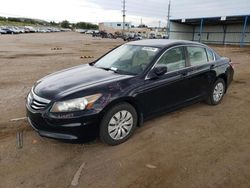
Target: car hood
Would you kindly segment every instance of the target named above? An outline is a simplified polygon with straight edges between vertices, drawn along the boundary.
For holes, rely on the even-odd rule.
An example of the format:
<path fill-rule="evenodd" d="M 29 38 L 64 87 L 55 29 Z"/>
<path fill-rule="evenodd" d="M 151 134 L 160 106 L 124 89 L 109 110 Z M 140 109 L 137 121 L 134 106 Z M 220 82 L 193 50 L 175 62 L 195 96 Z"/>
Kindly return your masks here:
<path fill-rule="evenodd" d="M 34 89 L 35 94 L 46 99 L 52 100 L 58 97 L 62 97 L 80 90 L 93 86 L 93 85 L 107 83 L 113 81 L 117 81 L 121 79 L 124 79 L 131 76 L 127 75 L 123 75 L 117 74 L 111 71 L 108 71 L 101 69 L 88 65 L 79 66 L 57 72 L 47 76 L 38 81 L 35 86 Z"/>

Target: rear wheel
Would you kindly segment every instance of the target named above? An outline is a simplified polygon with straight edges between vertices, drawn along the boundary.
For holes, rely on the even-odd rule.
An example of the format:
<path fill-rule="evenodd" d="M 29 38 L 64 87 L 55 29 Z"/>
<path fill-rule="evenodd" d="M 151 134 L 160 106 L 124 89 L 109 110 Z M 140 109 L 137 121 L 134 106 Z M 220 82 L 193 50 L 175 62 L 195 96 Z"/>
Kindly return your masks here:
<path fill-rule="evenodd" d="M 131 105 L 127 103 L 121 103 L 111 108 L 104 116 L 101 123 L 100 128 L 100 137 L 102 141 L 110 145 L 115 145 L 120 144 L 126 141 L 133 133 L 134 132 L 137 125 L 137 113 L 134 107 Z"/>
<path fill-rule="evenodd" d="M 217 79 L 212 88 L 206 101 L 207 101 L 208 104 L 212 105 L 216 105 L 220 103 L 224 95 L 225 91 L 225 81 L 223 79 L 219 78 L 220 79 Z"/>

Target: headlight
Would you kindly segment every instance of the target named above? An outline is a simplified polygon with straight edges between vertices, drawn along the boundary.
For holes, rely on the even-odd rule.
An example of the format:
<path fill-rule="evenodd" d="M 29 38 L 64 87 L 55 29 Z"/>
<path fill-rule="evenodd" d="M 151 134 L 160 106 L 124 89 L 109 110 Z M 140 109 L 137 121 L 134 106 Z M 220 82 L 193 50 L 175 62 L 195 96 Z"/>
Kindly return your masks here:
<path fill-rule="evenodd" d="M 55 102 L 50 111 L 53 112 L 65 112 L 80 111 L 85 109 L 89 109 L 93 106 L 94 102 L 100 98 L 101 96 L 101 94 L 94 94 L 96 95 L 92 95 L 80 98 L 73 99 L 65 101 Z"/>

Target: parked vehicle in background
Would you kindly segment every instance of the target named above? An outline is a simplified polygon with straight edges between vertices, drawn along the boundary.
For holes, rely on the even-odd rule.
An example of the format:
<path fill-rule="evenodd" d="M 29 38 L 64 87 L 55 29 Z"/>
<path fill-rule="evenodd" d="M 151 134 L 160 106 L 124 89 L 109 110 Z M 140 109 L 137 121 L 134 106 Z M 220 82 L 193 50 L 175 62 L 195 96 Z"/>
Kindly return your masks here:
<path fill-rule="evenodd" d="M 94 31 L 92 30 L 88 30 L 84 33 L 89 34 L 93 34 Z"/>
<path fill-rule="evenodd" d="M 154 33 L 149 33 L 149 34 L 148 38 L 151 39 L 156 39 L 156 34 Z"/>
<path fill-rule="evenodd" d="M 39 26 L 35 27 L 29 26 L 0 26 L 0 34 L 15 34 L 32 33 L 45 33 L 58 32 L 62 32 L 71 31 L 70 29 L 66 29 L 54 27 Z"/>
<path fill-rule="evenodd" d="M 20 34 L 25 33 L 25 31 L 23 27 L 15 27 L 15 28 Z"/>
<path fill-rule="evenodd" d="M 31 26 L 26 26 L 24 27 L 25 33 L 35 33 L 37 31 Z"/>
<path fill-rule="evenodd" d="M 107 32 L 103 31 L 100 31 L 100 34 L 101 38 L 107 38 L 108 35 Z"/>
<path fill-rule="evenodd" d="M 119 32 L 115 32 L 115 36 L 116 38 L 120 38 L 123 39 L 123 34 Z"/>
<path fill-rule="evenodd" d="M 108 33 L 108 38 L 112 39 L 116 39 L 116 35 L 112 33 Z"/>
<path fill-rule="evenodd" d="M 20 33 L 16 30 L 12 28 L 8 27 L 3 27 L 2 30 L 6 31 L 6 34 L 17 34 Z"/>
<path fill-rule="evenodd" d="M 165 39 L 169 39 L 168 35 L 166 34 L 165 34 L 161 36 L 163 37 L 161 38 Z"/>
<path fill-rule="evenodd" d="M 86 33 L 87 30 L 85 29 L 77 29 L 74 31 L 82 34 Z"/>
<path fill-rule="evenodd" d="M 156 39 L 163 39 L 163 38 L 161 34 L 156 34 Z"/>
<path fill-rule="evenodd" d="M 94 37 L 94 36 L 98 36 L 102 38 L 106 38 L 115 39 L 122 37 L 122 36 L 115 33 L 116 34 L 110 33 L 108 33 L 104 31 L 98 31 L 98 33 L 96 34 L 91 35 Z"/>
<path fill-rule="evenodd" d="M 118 47 L 92 63 L 71 68 L 52 74 L 41 79 L 35 83 L 27 97 L 26 106 L 28 120 L 31 126 L 42 136 L 59 139 L 65 139 L 74 140 L 99 135 L 102 141 L 108 144 L 113 145 L 121 144 L 130 138 L 135 131 L 136 127 L 141 126 L 144 121 L 155 116 L 196 102 L 205 100 L 209 105 L 216 105 L 220 103 L 230 84 L 233 78 L 234 71 L 229 58 L 219 56 L 214 50 L 205 45 L 196 42 L 177 40 L 154 39 L 156 40 L 144 40 L 131 42 Z"/>
<path fill-rule="evenodd" d="M 60 31 L 63 32 L 68 32 L 73 31 L 71 29 L 67 28 L 60 28 Z"/>
<path fill-rule="evenodd" d="M 131 41 L 142 40 L 143 39 L 141 35 L 137 34 L 132 34 L 134 35 L 129 35 L 124 37 L 124 39 L 123 37 L 124 41 Z"/>
<path fill-rule="evenodd" d="M 50 32 L 50 31 L 44 28 L 37 28 L 37 32 L 41 33 L 45 33 Z"/>
<path fill-rule="evenodd" d="M 7 34 L 7 31 L 3 30 L 0 26 L 0 34 Z"/>
<path fill-rule="evenodd" d="M 99 31 L 94 31 L 92 35 L 92 37 L 101 37 L 101 35 Z"/>

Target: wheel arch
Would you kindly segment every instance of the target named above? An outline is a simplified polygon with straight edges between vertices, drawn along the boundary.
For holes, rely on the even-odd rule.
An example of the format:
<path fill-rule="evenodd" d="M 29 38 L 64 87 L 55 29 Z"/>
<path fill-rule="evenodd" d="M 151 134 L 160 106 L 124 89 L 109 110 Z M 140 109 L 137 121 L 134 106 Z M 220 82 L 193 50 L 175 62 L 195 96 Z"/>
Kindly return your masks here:
<path fill-rule="evenodd" d="M 225 84 L 225 92 L 226 94 L 228 84 L 227 83 L 227 75 L 225 73 L 221 73 L 223 74 L 218 75 L 216 80 L 220 78 L 224 80 Z"/>
<path fill-rule="evenodd" d="M 139 106 L 139 105 L 133 97 L 124 97 L 122 98 L 116 99 L 114 100 L 104 107 L 104 108 L 101 112 L 101 119 L 102 119 L 106 112 L 110 109 L 115 105 L 122 103 L 127 103 L 134 107 L 137 113 L 138 119 L 138 121 L 137 126 L 140 127 L 143 123 L 143 116 L 142 111 Z"/>

